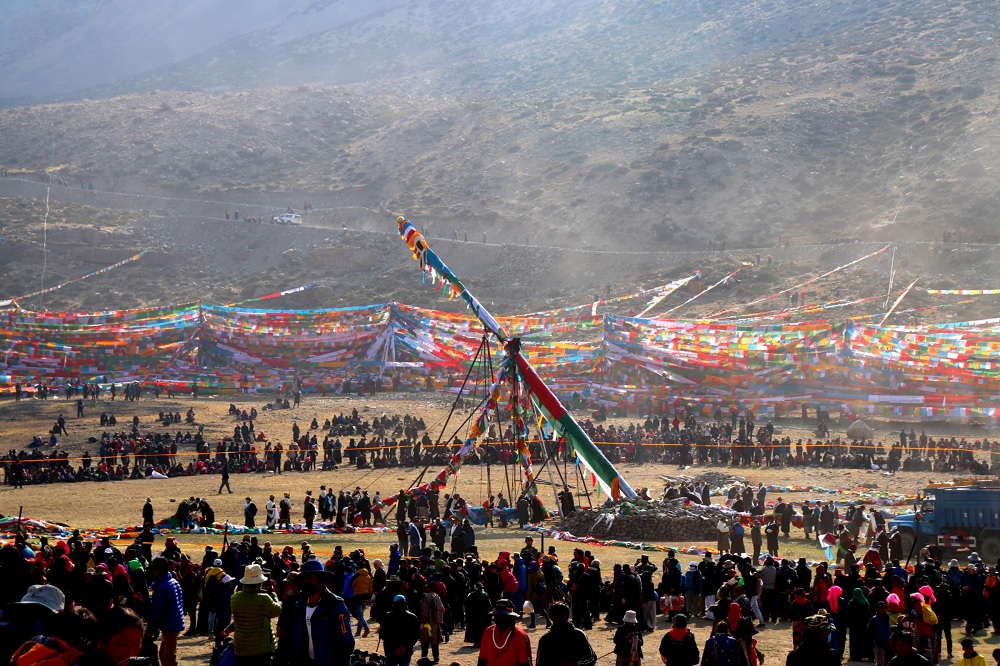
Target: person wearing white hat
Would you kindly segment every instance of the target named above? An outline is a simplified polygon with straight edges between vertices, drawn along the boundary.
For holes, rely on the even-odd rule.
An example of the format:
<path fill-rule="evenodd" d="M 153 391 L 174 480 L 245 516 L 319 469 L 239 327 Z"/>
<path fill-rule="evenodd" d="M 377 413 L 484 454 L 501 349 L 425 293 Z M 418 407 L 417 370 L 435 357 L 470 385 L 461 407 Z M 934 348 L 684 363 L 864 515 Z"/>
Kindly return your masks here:
<path fill-rule="evenodd" d="M 31 585 L 27 590 L 20 602 L 6 604 L 0 607 L 0 663 L 8 664 L 13 654 L 21 645 L 35 636 L 50 635 L 56 614 L 64 609 L 65 597 L 60 588 L 50 585 Z M 14 581 L 4 581 L 13 587 Z"/>
<path fill-rule="evenodd" d="M 201 612 L 199 618 L 204 617 L 203 624 L 205 625 L 202 629 L 212 636 L 216 635 L 215 627 L 218 614 L 221 596 L 225 596 L 226 603 L 228 607 L 229 595 L 221 595 L 222 582 L 226 574 L 222 567 L 222 562 L 221 558 L 215 558 L 205 570 L 204 576 L 201 587 Z"/>
<path fill-rule="evenodd" d="M 21 603 L 30 603 L 39 604 L 57 613 L 63 610 L 65 605 L 65 595 L 60 589 L 52 585 L 40 585 L 36 584 L 29 587 L 27 592 L 21 600 Z"/>
<path fill-rule="evenodd" d="M 614 646 L 613 652 L 616 656 L 615 666 L 628 666 L 632 664 L 641 664 L 643 638 L 641 629 L 638 624 L 637 613 L 633 610 L 629 610 L 624 614 L 623 624 L 618 627 L 613 638 Z"/>
<path fill-rule="evenodd" d="M 276 596 L 266 585 L 269 581 L 260 564 L 251 564 L 245 567 L 244 576 L 239 580 L 243 588 L 233 595 L 229 604 L 235 629 L 234 650 L 238 666 L 269 666 L 276 648 L 276 642 L 272 620 L 281 614 L 281 605 Z"/>

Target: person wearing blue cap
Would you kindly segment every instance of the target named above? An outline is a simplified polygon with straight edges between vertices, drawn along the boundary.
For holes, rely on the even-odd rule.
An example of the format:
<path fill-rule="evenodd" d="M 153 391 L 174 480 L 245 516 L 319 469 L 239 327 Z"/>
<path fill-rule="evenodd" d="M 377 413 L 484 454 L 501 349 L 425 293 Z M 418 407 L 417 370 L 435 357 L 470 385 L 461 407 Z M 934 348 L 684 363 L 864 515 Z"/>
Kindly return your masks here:
<path fill-rule="evenodd" d="M 355 642 L 350 623 L 350 615 L 344 599 L 330 591 L 327 586 L 333 581 L 333 574 L 325 569 L 322 563 L 317 560 L 309 560 L 302 565 L 296 580 L 299 592 L 293 616 L 291 641 L 296 662 L 308 666 L 318 665 L 329 666 L 348 666 Z"/>
<path fill-rule="evenodd" d="M 420 636 L 419 620 L 415 614 L 409 611 L 406 597 L 398 593 L 393 599 L 391 610 L 385 613 L 380 622 L 379 633 L 384 646 L 385 654 L 385 666 L 409 666 L 413 655 L 415 646 Z"/>

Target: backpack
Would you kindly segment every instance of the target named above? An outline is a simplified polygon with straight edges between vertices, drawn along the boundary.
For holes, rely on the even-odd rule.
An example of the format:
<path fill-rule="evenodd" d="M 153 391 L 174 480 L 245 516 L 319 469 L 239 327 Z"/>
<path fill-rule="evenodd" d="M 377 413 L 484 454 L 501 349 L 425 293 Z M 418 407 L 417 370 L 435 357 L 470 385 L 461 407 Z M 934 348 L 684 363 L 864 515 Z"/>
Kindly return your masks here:
<path fill-rule="evenodd" d="M 257 514 L 257 507 L 255 503 L 250 503 L 247 509 L 248 513 L 252 516 L 256 516 Z"/>
<path fill-rule="evenodd" d="M 779 593 L 787 594 L 791 594 L 797 585 L 798 579 L 796 572 L 791 569 L 779 569 L 779 572 L 777 582 L 777 588 Z"/>

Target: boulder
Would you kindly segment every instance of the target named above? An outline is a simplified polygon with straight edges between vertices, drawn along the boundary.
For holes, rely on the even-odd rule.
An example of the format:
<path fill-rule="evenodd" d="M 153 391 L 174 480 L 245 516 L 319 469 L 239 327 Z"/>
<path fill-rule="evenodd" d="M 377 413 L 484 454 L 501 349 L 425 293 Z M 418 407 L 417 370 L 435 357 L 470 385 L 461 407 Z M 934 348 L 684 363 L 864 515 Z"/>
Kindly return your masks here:
<path fill-rule="evenodd" d="M 847 436 L 853 439 L 872 439 L 876 432 L 862 420 L 859 419 L 850 425 L 847 429 Z"/>

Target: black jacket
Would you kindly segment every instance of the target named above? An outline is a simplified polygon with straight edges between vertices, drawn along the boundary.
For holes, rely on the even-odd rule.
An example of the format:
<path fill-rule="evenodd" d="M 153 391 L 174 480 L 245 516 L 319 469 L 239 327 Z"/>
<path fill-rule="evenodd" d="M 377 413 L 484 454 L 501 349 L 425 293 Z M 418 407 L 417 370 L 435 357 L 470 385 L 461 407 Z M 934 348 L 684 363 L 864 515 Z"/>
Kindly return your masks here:
<path fill-rule="evenodd" d="M 694 666 L 700 663 L 700 653 L 693 634 L 690 630 L 684 630 L 684 635 L 680 635 L 682 630 L 669 629 L 664 635 L 659 646 L 659 653 L 666 661 L 666 666 Z"/>
<path fill-rule="evenodd" d="M 384 644 L 386 655 L 394 655 L 398 657 L 408 656 L 412 654 L 414 646 L 419 640 L 420 622 L 416 615 L 405 609 L 394 608 L 385 614 L 380 621 L 380 635 Z"/>
<path fill-rule="evenodd" d="M 585 633 L 568 622 L 554 622 L 550 630 L 539 639 L 535 666 L 557 666 L 568 663 L 580 666 L 594 666 L 597 662 L 597 657 Z"/>

